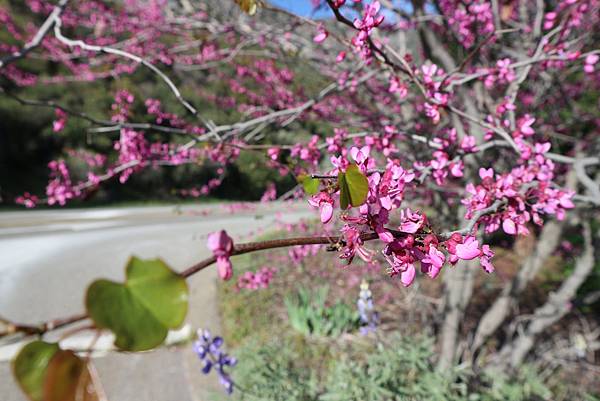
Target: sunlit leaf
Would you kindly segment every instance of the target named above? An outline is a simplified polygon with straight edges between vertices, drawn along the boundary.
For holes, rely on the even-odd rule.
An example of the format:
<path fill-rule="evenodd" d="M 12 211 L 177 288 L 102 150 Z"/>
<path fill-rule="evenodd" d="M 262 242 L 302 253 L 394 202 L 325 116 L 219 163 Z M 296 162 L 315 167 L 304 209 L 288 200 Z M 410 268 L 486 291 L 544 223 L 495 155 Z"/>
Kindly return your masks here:
<path fill-rule="evenodd" d="M 43 401 L 43 387 L 48 365 L 53 357 L 59 350 L 59 346 L 54 343 L 48 343 L 41 341 L 34 341 L 23 347 L 13 361 L 13 373 L 18 383 L 25 394 L 33 401 Z"/>
<path fill-rule="evenodd" d="M 363 204 L 366 200 L 369 188 L 367 178 L 356 165 L 350 165 L 345 172 L 339 172 L 338 177 L 338 184 L 340 188 L 340 205 L 343 210 L 347 209 L 349 205 L 357 207 Z"/>
<path fill-rule="evenodd" d="M 254 15 L 256 13 L 257 9 L 260 4 L 260 0 L 234 0 L 239 6 L 243 11 L 250 15 Z"/>
<path fill-rule="evenodd" d="M 139 351 L 151 349 L 161 344 L 166 337 L 168 330 L 180 327 L 183 323 L 187 312 L 188 302 L 188 289 L 187 284 L 183 278 L 174 272 L 161 260 L 142 260 L 134 257 L 129 260 L 126 271 L 127 279 L 125 283 L 119 283 L 107 280 L 96 280 L 89 288 L 86 295 L 86 305 L 89 315 L 98 327 L 109 329 L 116 335 L 115 345 L 122 350 L 133 351 Z"/>

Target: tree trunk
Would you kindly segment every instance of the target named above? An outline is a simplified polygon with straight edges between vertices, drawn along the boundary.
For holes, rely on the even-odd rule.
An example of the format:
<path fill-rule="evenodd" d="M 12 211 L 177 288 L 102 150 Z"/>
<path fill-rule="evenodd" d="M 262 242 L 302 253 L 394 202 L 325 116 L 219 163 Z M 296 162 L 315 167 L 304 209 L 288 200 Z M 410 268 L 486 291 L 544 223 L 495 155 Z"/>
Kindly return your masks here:
<path fill-rule="evenodd" d="M 536 336 L 563 317 L 570 309 L 570 300 L 575 296 L 577 291 L 581 285 L 591 273 L 593 269 L 595 261 L 591 230 L 589 222 L 583 222 L 584 248 L 582 255 L 577 258 L 573 274 L 562 284 L 556 292 L 550 294 L 546 303 L 540 307 L 536 309 L 530 322 L 526 328 L 519 331 L 519 335 L 511 342 L 506 344 L 501 350 L 498 357 L 499 362 L 495 367 L 506 368 L 514 368 L 519 366 L 530 351 L 534 344 Z"/>
<path fill-rule="evenodd" d="M 457 356 L 458 340 L 461 324 L 464 313 L 472 294 L 474 273 L 477 267 L 478 261 L 475 260 L 471 261 L 460 261 L 455 267 L 445 269 L 443 278 L 444 280 L 444 307 L 442 312 L 444 318 L 440 332 L 440 351 L 438 363 L 438 370 L 443 371 L 451 367 L 454 363 Z"/>
<path fill-rule="evenodd" d="M 563 222 L 550 221 L 544 225 L 539 238 L 533 251 L 525 260 L 519 269 L 517 275 L 502 290 L 500 294 L 493 304 L 482 317 L 477 327 L 471 348 L 471 351 L 474 355 L 478 350 L 492 334 L 494 334 L 507 317 L 518 300 L 520 295 L 554 251 L 558 245 L 562 232 L 564 226 Z"/>

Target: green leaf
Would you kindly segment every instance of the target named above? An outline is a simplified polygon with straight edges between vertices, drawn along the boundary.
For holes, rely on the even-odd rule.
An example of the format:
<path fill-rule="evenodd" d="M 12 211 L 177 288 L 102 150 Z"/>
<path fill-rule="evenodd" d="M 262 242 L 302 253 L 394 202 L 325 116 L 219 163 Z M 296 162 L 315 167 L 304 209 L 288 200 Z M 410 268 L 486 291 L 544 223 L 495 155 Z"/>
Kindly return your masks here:
<path fill-rule="evenodd" d="M 184 278 L 175 273 L 161 260 L 142 260 L 134 257 L 129 260 L 126 270 L 127 281 L 123 284 L 107 280 L 96 280 L 88 289 L 86 296 L 86 305 L 88 313 L 98 327 L 109 329 L 116 335 L 115 345 L 122 350 L 133 351 L 141 351 L 154 348 L 162 343 L 166 337 L 169 329 L 180 327 L 183 323 L 187 312 L 188 302 L 188 288 Z"/>
<path fill-rule="evenodd" d="M 338 175 L 338 184 L 340 188 L 340 203 L 342 210 L 347 209 L 349 205 L 357 207 L 363 204 L 366 200 L 369 190 L 367 177 L 362 173 L 356 165 L 350 165 L 347 169 L 345 173 L 340 171 Z"/>
<path fill-rule="evenodd" d="M 234 0 L 244 12 L 250 15 L 254 15 L 256 13 L 258 5 L 260 4 L 259 0 Z"/>
<path fill-rule="evenodd" d="M 25 394 L 33 401 L 42 401 L 44 397 L 44 383 L 46 376 L 48 364 L 53 357 L 59 350 L 58 344 L 39 341 L 35 341 L 24 346 L 13 361 L 13 373 L 18 383 Z"/>
<path fill-rule="evenodd" d="M 316 178 L 312 178 L 308 175 L 304 174 L 298 177 L 298 180 L 302 185 L 305 192 L 306 193 L 310 195 L 314 195 L 318 193 L 319 192 L 319 188 L 320 180 Z"/>

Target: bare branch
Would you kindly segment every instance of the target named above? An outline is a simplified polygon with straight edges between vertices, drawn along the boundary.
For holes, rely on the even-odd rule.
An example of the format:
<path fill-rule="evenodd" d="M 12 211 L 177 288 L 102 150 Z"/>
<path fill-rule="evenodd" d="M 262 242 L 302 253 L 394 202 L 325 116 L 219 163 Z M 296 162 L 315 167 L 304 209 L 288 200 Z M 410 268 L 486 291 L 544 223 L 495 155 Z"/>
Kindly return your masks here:
<path fill-rule="evenodd" d="M 60 22 L 60 17 L 68 4 L 69 0 L 60 0 L 53 10 L 32 39 L 23 48 L 16 52 L 0 59 L 0 69 L 11 63 L 16 61 L 22 58 L 39 46 L 44 38 L 56 23 Z"/>

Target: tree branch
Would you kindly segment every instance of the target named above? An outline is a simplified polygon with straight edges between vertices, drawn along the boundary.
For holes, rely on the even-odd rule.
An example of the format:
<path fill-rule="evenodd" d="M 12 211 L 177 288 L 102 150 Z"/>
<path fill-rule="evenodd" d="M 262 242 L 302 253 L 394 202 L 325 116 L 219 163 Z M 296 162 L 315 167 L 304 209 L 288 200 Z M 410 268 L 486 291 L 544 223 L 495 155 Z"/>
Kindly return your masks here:
<path fill-rule="evenodd" d="M 31 41 L 28 42 L 23 48 L 16 52 L 7 56 L 0 58 L 0 69 L 11 63 L 12 63 L 24 57 L 29 53 L 40 45 L 42 41 L 55 24 L 60 21 L 60 17 L 68 4 L 69 0 L 60 0 L 53 10 L 39 29 Z"/>

